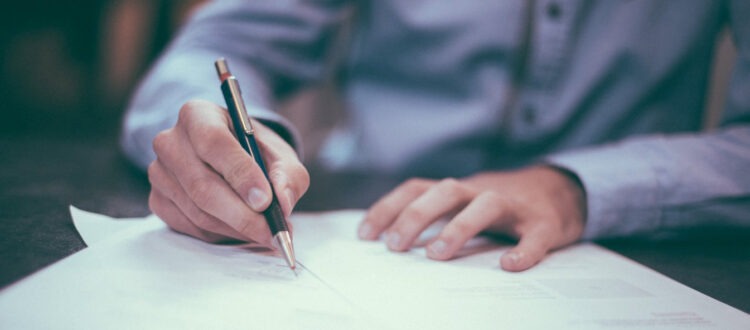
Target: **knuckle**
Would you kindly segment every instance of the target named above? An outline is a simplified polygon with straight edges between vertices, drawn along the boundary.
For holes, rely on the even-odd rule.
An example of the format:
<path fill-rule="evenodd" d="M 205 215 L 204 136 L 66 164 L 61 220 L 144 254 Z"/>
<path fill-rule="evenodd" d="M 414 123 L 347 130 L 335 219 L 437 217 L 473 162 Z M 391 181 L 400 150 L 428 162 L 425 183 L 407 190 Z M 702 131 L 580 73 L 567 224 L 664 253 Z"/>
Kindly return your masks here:
<path fill-rule="evenodd" d="M 308 189 L 310 185 L 310 177 L 309 173 L 305 167 L 300 163 L 296 163 L 290 166 L 290 171 L 291 181 L 290 183 L 296 191 L 297 195 L 300 196 L 305 193 Z"/>
<path fill-rule="evenodd" d="M 427 181 L 426 179 L 422 178 L 410 178 L 403 184 L 405 188 L 406 187 L 411 188 L 415 188 L 424 186 Z"/>
<path fill-rule="evenodd" d="M 216 221 L 206 214 L 201 212 L 192 217 L 194 224 L 198 227 L 204 231 L 215 233 L 219 232 L 222 228 Z"/>
<path fill-rule="evenodd" d="M 464 190 L 463 186 L 457 179 L 453 178 L 447 178 L 440 181 L 435 187 L 440 195 L 447 196 L 457 196 L 461 195 Z"/>
<path fill-rule="evenodd" d="M 161 217 L 160 211 L 161 211 L 157 201 L 156 193 L 152 190 L 149 195 L 148 200 L 148 205 L 150 210 Z"/>
<path fill-rule="evenodd" d="M 212 128 L 212 127 L 205 125 L 195 125 L 188 128 L 187 134 L 194 148 L 197 153 L 202 154 L 210 150 L 212 146 L 216 144 L 216 134 Z"/>
<path fill-rule="evenodd" d="M 171 144 L 171 134 L 172 130 L 170 129 L 159 132 L 152 141 L 152 147 L 154 151 L 157 155 L 164 155 L 169 148 Z"/>
<path fill-rule="evenodd" d="M 148 200 L 149 209 L 168 225 L 174 228 L 174 224 L 178 221 L 170 216 L 172 213 L 168 211 L 169 206 L 165 205 L 162 197 L 157 192 L 152 190 L 149 195 Z"/>
<path fill-rule="evenodd" d="M 220 146 L 228 140 L 226 138 L 229 131 L 226 128 L 207 125 L 200 125 L 193 128 L 193 135 L 200 137 L 201 138 L 191 140 L 197 153 L 204 156 L 209 155 L 217 150 L 216 146 Z"/>
<path fill-rule="evenodd" d="M 224 174 L 225 179 L 233 185 L 238 185 L 242 182 L 250 180 L 253 178 L 253 174 L 256 172 L 254 167 L 251 162 L 246 162 L 238 161 L 231 165 L 230 165 L 229 169 L 226 174 Z"/>
<path fill-rule="evenodd" d="M 205 178 L 199 178 L 190 182 L 188 186 L 187 191 L 190 197 L 195 203 L 198 206 L 204 209 L 207 206 L 212 205 L 212 204 L 216 197 L 216 188 L 214 182 L 209 179 Z"/>
<path fill-rule="evenodd" d="M 451 190 L 460 188 L 461 186 L 460 182 L 456 179 L 452 177 L 442 179 L 439 183 L 439 186 L 444 187 L 442 188 L 447 189 Z"/>
<path fill-rule="evenodd" d="M 402 184 L 396 189 L 401 190 L 409 194 L 417 194 L 421 193 L 430 187 L 433 182 L 434 181 L 422 178 L 410 178 Z"/>
<path fill-rule="evenodd" d="M 289 184 L 289 181 L 286 174 L 283 170 L 278 167 L 273 167 L 268 173 L 269 178 L 273 183 L 275 188 L 280 189 L 284 187 Z"/>
<path fill-rule="evenodd" d="M 474 202 L 485 210 L 487 215 L 493 218 L 501 218 L 505 214 L 511 213 L 514 211 L 511 208 L 509 200 L 503 194 L 493 191 L 486 190 L 488 191 L 483 191 L 476 196 Z"/>
<path fill-rule="evenodd" d="M 158 180 L 157 179 L 158 174 L 157 161 L 152 161 L 147 168 L 147 176 L 152 187 L 156 185 L 157 185 Z"/>
<path fill-rule="evenodd" d="M 507 199 L 503 197 L 503 195 L 497 192 L 489 190 L 485 190 L 478 194 L 476 199 L 481 202 L 500 207 L 507 205 Z"/>
<path fill-rule="evenodd" d="M 307 169 L 304 165 L 300 163 L 297 163 L 293 165 L 293 170 L 296 175 L 295 177 L 295 181 L 296 181 L 305 189 L 302 189 L 306 191 L 310 184 L 310 175 Z"/>
<path fill-rule="evenodd" d="M 178 122 L 188 122 L 192 120 L 199 111 L 207 105 L 207 102 L 202 100 L 189 100 L 183 104 L 180 109 L 178 116 Z"/>

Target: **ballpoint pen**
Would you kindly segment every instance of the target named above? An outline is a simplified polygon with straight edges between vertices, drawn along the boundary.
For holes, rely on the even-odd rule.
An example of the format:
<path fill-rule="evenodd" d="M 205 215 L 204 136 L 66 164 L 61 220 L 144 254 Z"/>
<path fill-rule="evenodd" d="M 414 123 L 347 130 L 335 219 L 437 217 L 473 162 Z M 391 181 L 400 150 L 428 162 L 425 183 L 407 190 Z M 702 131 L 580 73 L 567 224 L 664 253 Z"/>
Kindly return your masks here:
<path fill-rule="evenodd" d="M 221 87 L 237 138 L 244 149 L 254 160 L 262 170 L 271 187 L 272 199 L 270 206 L 263 212 L 272 236 L 283 255 L 289 267 L 294 270 L 296 266 L 292 241 L 287 224 L 269 177 L 257 143 L 255 137 L 254 129 L 248 117 L 237 79 L 232 75 L 224 58 L 220 58 L 215 61 L 215 66 L 221 82 Z"/>

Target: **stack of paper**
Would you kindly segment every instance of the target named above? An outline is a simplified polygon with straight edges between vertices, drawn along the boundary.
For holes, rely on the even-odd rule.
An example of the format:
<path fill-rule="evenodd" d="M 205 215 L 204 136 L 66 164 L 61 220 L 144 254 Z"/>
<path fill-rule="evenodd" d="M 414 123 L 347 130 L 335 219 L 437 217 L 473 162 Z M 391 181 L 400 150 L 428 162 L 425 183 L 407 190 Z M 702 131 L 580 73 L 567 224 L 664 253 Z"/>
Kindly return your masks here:
<path fill-rule="evenodd" d="M 554 253 L 534 269 L 520 273 L 505 272 L 497 266 L 504 247 L 476 243 L 467 256 L 448 262 L 431 261 L 425 257 L 423 248 L 406 253 L 389 253 L 381 242 L 360 242 L 356 237 L 356 226 L 363 215 L 361 211 L 293 215 L 295 247 L 301 266 L 296 275 L 289 270 L 282 259 L 267 252 L 255 252 L 235 246 L 212 245 L 172 232 L 153 216 L 140 220 L 124 221 L 74 210 L 73 216 L 88 248 L 0 292 L 0 329 L 192 328 L 317 329 L 581 329 L 617 328 L 676 329 L 750 329 L 750 316 L 706 296 L 625 258 L 592 244 L 581 244 Z"/>

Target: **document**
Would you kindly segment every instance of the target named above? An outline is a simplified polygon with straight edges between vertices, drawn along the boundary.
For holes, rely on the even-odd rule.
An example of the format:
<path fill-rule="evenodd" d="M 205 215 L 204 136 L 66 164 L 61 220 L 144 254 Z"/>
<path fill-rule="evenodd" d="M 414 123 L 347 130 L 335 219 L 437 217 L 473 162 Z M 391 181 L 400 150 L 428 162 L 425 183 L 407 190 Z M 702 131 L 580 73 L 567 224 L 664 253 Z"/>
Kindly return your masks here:
<path fill-rule="evenodd" d="M 508 247 L 480 239 L 473 241 L 460 258 L 447 262 L 430 261 L 421 247 L 402 254 L 389 252 L 381 242 L 364 242 L 356 239 L 356 228 L 364 213 L 357 210 L 293 215 L 295 247 L 300 266 L 295 275 L 275 253 L 239 246 L 208 244 L 171 231 L 154 216 L 139 219 L 115 220 L 105 216 L 72 210 L 75 223 L 88 247 L 0 292 L 0 329 L 96 329 L 103 328 L 174 329 L 238 328 L 271 329 L 685 329 L 750 329 L 750 316 L 612 252 L 593 244 L 580 244 L 555 252 L 531 270 L 519 273 L 505 272 L 497 266 L 499 258 Z"/>

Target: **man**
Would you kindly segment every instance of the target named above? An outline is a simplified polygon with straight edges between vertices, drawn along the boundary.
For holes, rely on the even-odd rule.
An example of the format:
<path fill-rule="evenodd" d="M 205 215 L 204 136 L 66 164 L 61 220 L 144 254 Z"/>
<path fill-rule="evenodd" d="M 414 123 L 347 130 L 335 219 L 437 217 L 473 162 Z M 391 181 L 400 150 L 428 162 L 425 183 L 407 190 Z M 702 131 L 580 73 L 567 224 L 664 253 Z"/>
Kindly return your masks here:
<path fill-rule="evenodd" d="M 300 147 L 293 128 L 273 111 L 275 100 L 337 73 L 346 102 L 347 118 L 328 143 L 330 169 L 386 177 L 428 177 L 437 179 L 408 179 L 369 208 L 358 234 L 363 240 L 383 236 L 386 246 L 395 251 L 407 250 L 425 227 L 446 216 L 451 220 L 427 247 L 428 258 L 449 260 L 466 241 L 482 231 L 509 235 L 520 240 L 499 262 L 505 270 L 520 271 L 535 265 L 551 250 L 584 239 L 669 232 L 692 227 L 749 226 L 750 194 L 750 41 L 750 3 L 743 1 L 481 1 L 462 3 L 427 1 L 217 1 L 199 9 L 138 89 L 125 120 L 123 142 L 126 153 L 148 171 L 152 186 L 150 208 L 175 230 L 209 241 L 231 238 L 269 244 L 270 235 L 260 212 L 270 204 L 270 189 L 261 172 L 233 138 L 212 64 L 217 57 L 227 57 L 257 121 L 259 139 L 273 184 L 286 215 L 309 187 L 309 175 L 294 151 Z M 729 25 L 739 52 L 720 130 L 700 134 L 706 84 L 716 35 Z M 339 30 L 352 14 L 350 44 L 338 55 L 329 52 Z"/>

